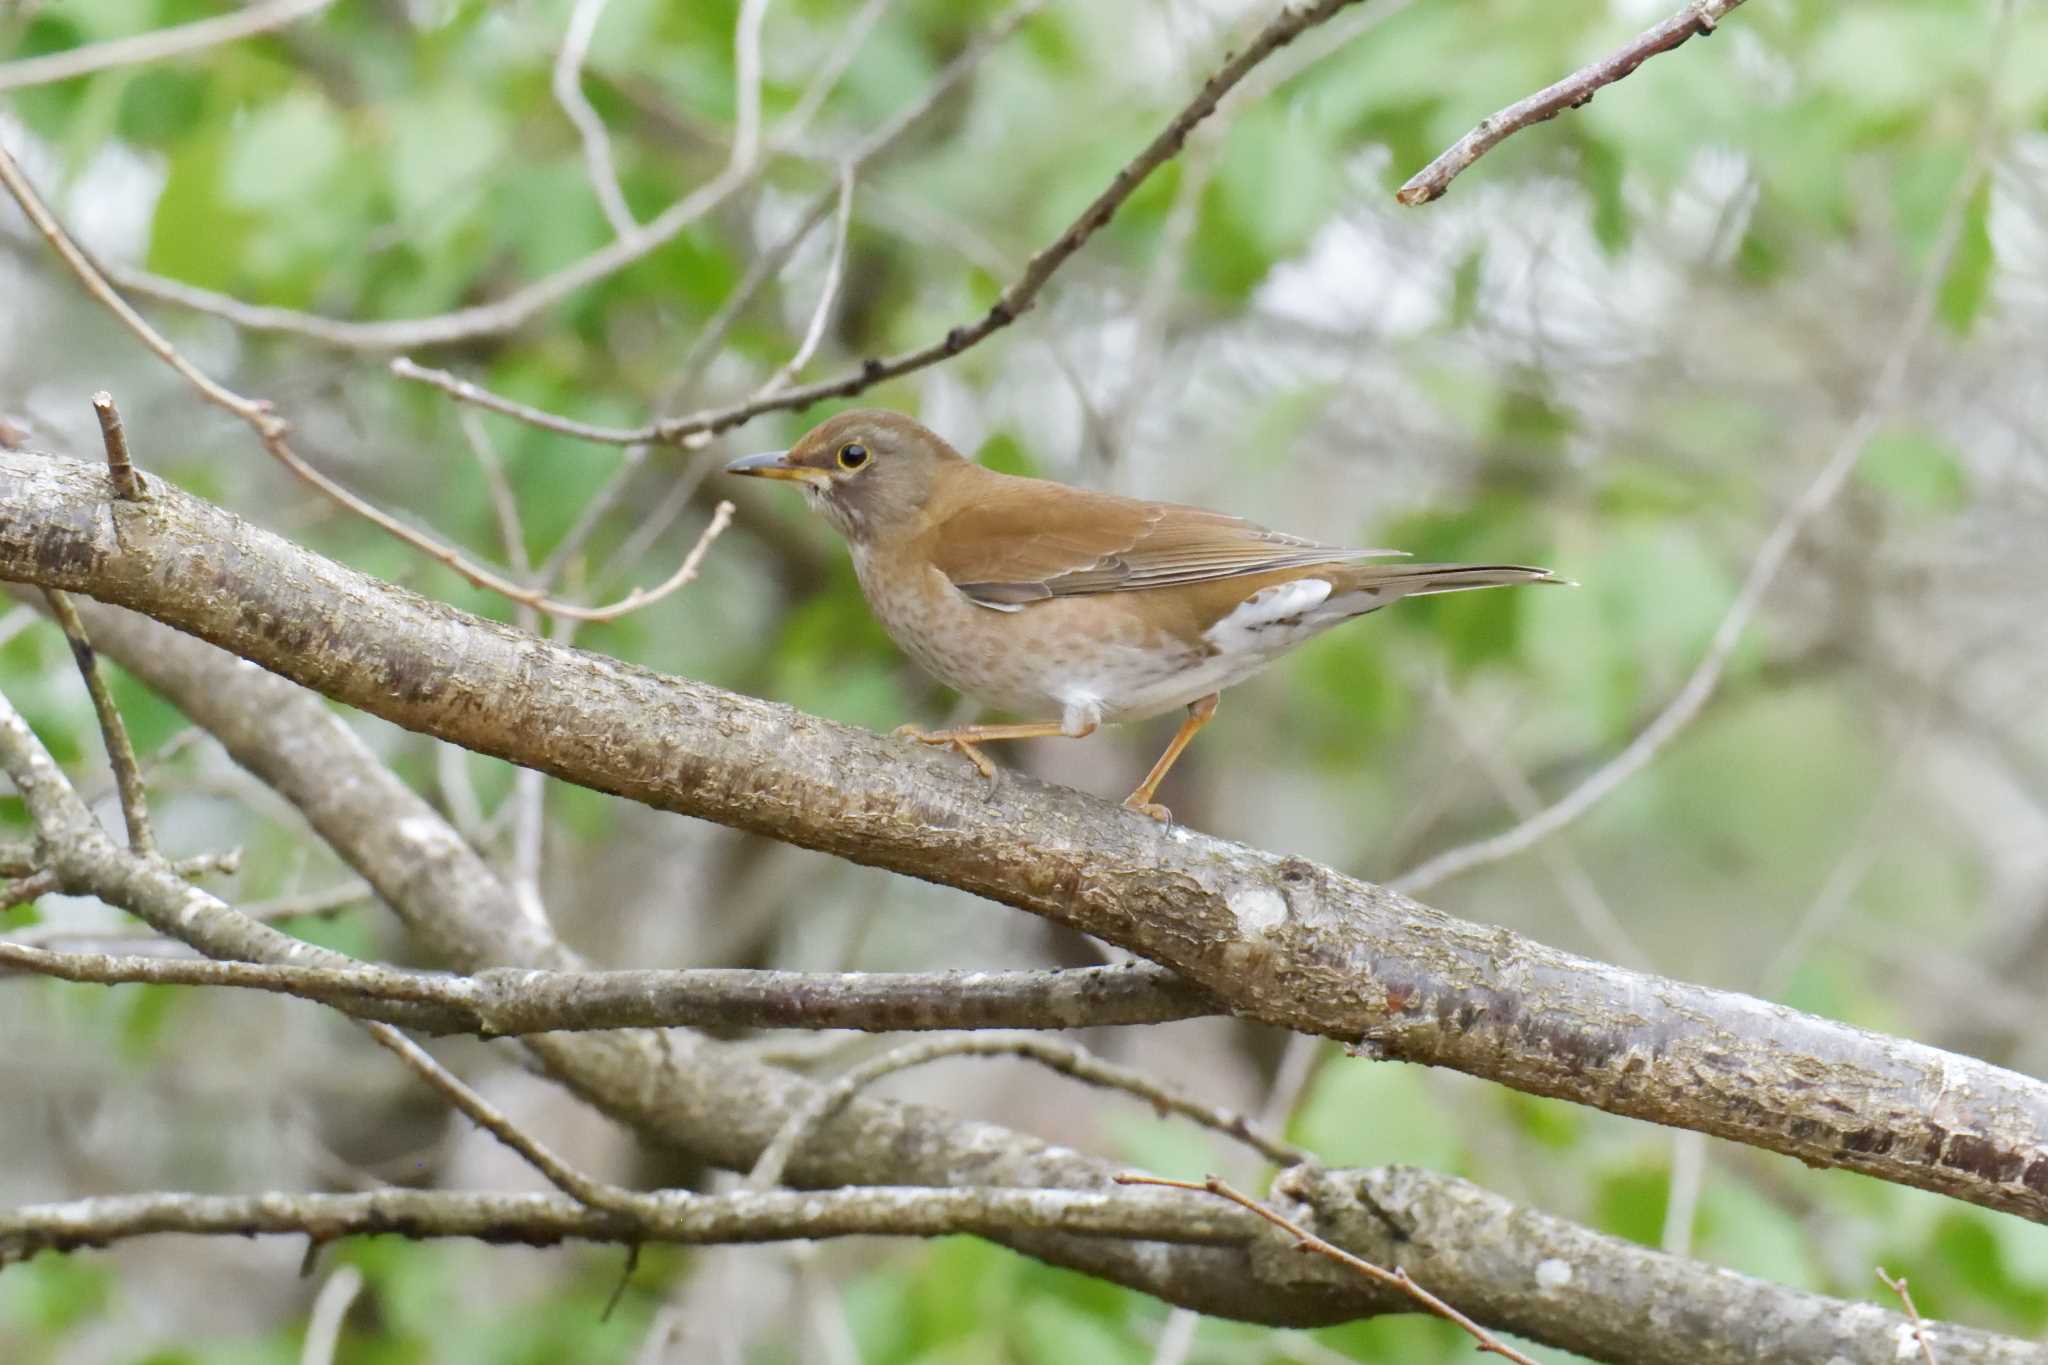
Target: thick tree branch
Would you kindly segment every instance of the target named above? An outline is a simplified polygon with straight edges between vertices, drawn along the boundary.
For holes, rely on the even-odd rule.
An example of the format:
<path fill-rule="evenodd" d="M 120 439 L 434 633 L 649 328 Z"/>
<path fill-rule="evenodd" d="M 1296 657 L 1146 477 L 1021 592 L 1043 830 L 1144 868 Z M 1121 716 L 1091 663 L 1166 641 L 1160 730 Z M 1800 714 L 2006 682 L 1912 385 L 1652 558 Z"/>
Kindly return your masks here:
<path fill-rule="evenodd" d="M 1426 1170 L 1375 1172 L 1353 1187 L 1340 1172 L 1295 1192 L 1314 1203 L 1321 1233 L 1367 1257 L 1403 1265 L 1478 1320 L 1592 1356 L 1639 1365 L 1807 1365 L 1830 1356 L 1877 1365 L 1905 1322 L 1898 1316 L 1733 1275 L 1593 1233 Z M 127 612 L 80 603 L 100 648 L 169 697 L 304 814 L 319 834 L 371 881 L 425 945 L 462 968 L 493 962 L 574 967 L 575 959 L 519 911 L 499 877 L 311 693 Z M 528 1045 L 572 1088 L 652 1138 L 739 1170 L 755 1162 L 788 1114 L 810 1103 L 819 1088 L 761 1065 L 745 1051 L 686 1033 L 623 1033 L 532 1039 Z M 1017 1133 L 919 1108 L 858 1098 L 824 1127 L 828 1138 L 794 1157 L 789 1178 L 809 1185 L 895 1183 L 1103 1188 L 1115 1168 Z M 1401 1307 L 1351 1284 L 1299 1282 L 1299 1256 L 1254 1257 L 1241 1250 L 1009 1231 L 996 1240 L 1066 1266 L 1103 1276 L 1200 1310 L 1299 1327 Z M 2032 1360 L 2033 1347 L 1971 1333 L 1979 1361 Z M 1382 1218 L 1390 1210 L 1409 1236 L 1396 1242 Z"/>
<path fill-rule="evenodd" d="M 1601 964 L 1449 916 L 1302 860 L 1244 848 L 1017 778 L 995 795 L 956 759 L 696 683 L 553 645 L 368 579 L 151 479 L 145 503 L 109 502 L 98 471 L 23 453 L 0 453 L 0 577 L 73 590 L 136 608 L 389 721 L 597 789 L 978 893 L 1107 939 L 1182 973 L 1245 1017 L 1347 1041 L 1380 1056 L 1452 1067 L 1524 1090 L 1704 1132 L 2048 1222 L 2048 1085 L 1993 1066 L 1757 1001 Z"/>

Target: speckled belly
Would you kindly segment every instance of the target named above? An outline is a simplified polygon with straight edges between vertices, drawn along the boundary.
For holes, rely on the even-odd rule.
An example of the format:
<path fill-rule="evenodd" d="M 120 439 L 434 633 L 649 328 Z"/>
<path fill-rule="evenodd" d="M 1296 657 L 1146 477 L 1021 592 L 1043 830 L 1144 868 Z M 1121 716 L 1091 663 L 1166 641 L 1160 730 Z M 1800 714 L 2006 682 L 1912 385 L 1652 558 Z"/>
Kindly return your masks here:
<path fill-rule="evenodd" d="M 871 583 L 859 556 L 855 565 L 874 612 L 894 641 L 927 672 L 961 693 L 1029 720 L 1067 718 L 1082 723 L 1136 720 L 1170 711 L 1242 679 L 1264 665 L 1279 650 L 1224 653 L 1205 643 L 1191 645 L 1150 627 L 1135 609 L 1141 594 L 1056 598 L 1005 611 L 974 604 L 934 569 L 923 584 Z"/>

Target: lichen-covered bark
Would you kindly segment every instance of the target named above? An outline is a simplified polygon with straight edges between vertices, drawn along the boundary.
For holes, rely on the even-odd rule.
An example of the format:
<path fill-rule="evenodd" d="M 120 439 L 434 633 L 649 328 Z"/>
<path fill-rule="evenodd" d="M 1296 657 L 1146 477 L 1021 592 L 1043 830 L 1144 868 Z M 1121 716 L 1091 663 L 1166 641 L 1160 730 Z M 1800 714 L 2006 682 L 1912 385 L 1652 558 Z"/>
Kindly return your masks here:
<path fill-rule="evenodd" d="M 1651 1364 L 1728 1360 L 1806 1365 L 1814 1335 L 1801 1324 L 1857 1322 L 1838 1354 L 1851 1363 L 1891 1360 L 1901 1320 L 1896 1314 L 1788 1289 L 1654 1253 L 1511 1205 L 1472 1186 L 1425 1170 L 1330 1173 L 1301 1187 L 1325 1236 L 1412 1270 L 1480 1320 L 1595 1358 Z M 219 737 L 234 757 L 297 806 L 317 832 L 379 889 L 425 945 L 456 967 L 578 965 L 545 928 L 522 916 L 494 872 L 310 693 L 127 613 L 81 604 L 96 642 Z M 596 1105 L 657 1139 L 731 1168 L 749 1167 L 789 1113 L 816 1092 L 808 1081 L 762 1066 L 736 1048 L 689 1034 L 622 1033 L 534 1040 L 549 1069 Z M 878 1182 L 1101 1189 L 1110 1165 L 1009 1130 L 916 1107 L 859 1099 L 835 1116 L 792 1162 L 789 1179 L 814 1186 Z M 1012 1247 L 1212 1313 L 1298 1327 L 1406 1307 L 1358 1281 L 1318 1278 L 1301 1257 L 1220 1247 L 1172 1246 L 1016 1230 L 994 1233 Z M 1942 1324 L 1945 1362 L 2021 1362 L 2039 1357 L 2034 1346 Z M 1408 1233 L 1394 1242 L 1376 1218 L 1361 1217 L 1355 1182 L 1366 1182 Z M 1558 1292 L 1558 1260 L 1573 1269 L 1580 1292 Z M 1873 1313 L 1877 1322 L 1866 1340 L 1859 1325 Z"/>
<path fill-rule="evenodd" d="M 1455 1068 L 1528 1091 L 1709 1133 L 2048 1222 L 2048 1086 L 1994 1066 L 1727 993 L 1620 969 L 1455 918 L 1303 860 L 1249 849 L 1018 777 L 994 792 L 958 759 L 708 686 L 540 640 L 362 576 L 152 479 L 147 501 L 112 503 L 101 468 L 21 453 L 0 453 L 0 577 L 76 591 L 137 609 L 332 697 L 405 726 L 611 793 L 976 892 L 1113 941 L 1183 974 L 1247 1017 L 1361 1044 L 1383 1056 Z"/>

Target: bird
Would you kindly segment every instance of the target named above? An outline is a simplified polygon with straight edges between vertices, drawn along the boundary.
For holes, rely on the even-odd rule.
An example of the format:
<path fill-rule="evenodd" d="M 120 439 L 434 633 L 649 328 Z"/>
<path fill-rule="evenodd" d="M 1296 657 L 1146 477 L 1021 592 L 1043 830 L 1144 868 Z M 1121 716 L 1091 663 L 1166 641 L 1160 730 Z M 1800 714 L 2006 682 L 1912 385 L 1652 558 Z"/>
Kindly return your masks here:
<path fill-rule="evenodd" d="M 1183 724 L 1124 805 L 1164 822 L 1172 817 L 1153 797 L 1168 771 L 1216 711 L 1220 693 L 1327 629 L 1406 597 L 1517 584 L 1566 582 L 1547 569 L 1509 564 L 1383 563 L 1401 551 L 1343 548 L 1267 529 L 1234 515 L 1005 474 L 971 461 L 912 417 L 884 409 L 856 409 L 830 416 L 787 449 L 744 456 L 725 464 L 726 473 L 798 483 L 809 505 L 844 536 L 869 608 L 900 649 L 948 688 L 1026 721 L 932 730 L 903 725 L 897 735 L 957 751 L 993 782 L 998 772 L 980 747 L 990 742 L 1090 735 L 1101 726 L 1141 720 L 1185 708 Z"/>

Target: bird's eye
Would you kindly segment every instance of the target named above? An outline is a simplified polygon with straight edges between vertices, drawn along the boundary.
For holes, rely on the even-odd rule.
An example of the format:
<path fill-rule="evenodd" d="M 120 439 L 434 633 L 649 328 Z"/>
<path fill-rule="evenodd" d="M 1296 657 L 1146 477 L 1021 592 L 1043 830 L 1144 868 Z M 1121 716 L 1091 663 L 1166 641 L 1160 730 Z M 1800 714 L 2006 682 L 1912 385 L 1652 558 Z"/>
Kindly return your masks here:
<path fill-rule="evenodd" d="M 837 454 L 837 462 L 841 468 L 850 471 L 863 467 L 869 459 L 869 452 L 863 445 L 856 443 L 848 443 L 840 448 Z"/>

